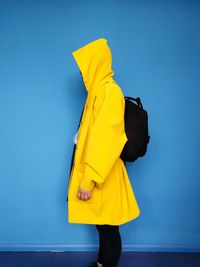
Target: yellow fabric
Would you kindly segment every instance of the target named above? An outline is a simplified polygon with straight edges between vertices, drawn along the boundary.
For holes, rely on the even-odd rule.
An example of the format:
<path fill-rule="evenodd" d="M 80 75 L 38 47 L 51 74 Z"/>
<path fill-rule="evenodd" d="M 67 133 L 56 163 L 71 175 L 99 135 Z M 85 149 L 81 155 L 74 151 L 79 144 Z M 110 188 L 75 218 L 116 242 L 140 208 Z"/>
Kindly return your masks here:
<path fill-rule="evenodd" d="M 88 94 L 80 125 L 72 170 L 69 183 L 68 194 L 68 223 L 75 223 L 98 224 L 106 224 L 119 225 L 127 222 L 137 217 L 140 213 L 140 211 L 126 169 L 123 162 L 119 156 L 127 140 L 124 127 L 124 118 L 125 100 L 121 89 L 113 78 L 114 73 L 112 70 L 112 57 L 110 49 L 105 38 L 100 38 L 80 48 L 72 53 L 77 64 L 82 74 L 84 83 Z M 78 186 L 86 190 L 92 190 L 92 197 L 88 200 L 81 200 L 77 198 Z"/>

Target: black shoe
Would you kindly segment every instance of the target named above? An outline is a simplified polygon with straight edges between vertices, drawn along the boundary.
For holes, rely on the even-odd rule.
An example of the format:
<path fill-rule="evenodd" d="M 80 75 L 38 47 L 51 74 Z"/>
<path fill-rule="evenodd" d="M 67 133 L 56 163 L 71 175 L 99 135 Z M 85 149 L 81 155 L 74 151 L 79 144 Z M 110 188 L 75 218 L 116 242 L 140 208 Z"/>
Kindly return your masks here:
<path fill-rule="evenodd" d="M 96 262 L 92 262 L 88 267 L 98 267 L 98 264 Z"/>

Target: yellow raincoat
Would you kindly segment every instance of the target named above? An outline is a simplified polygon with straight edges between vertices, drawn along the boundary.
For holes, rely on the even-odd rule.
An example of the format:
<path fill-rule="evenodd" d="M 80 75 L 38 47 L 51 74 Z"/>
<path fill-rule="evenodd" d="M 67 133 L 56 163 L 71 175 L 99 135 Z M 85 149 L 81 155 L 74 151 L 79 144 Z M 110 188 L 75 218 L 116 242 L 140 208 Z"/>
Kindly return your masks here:
<path fill-rule="evenodd" d="M 72 54 L 82 74 L 84 83 L 87 91 L 87 97 L 78 133 L 78 137 L 68 189 L 68 223 L 96 224 L 103 224 L 118 225 L 126 223 L 139 216 L 140 212 L 126 169 L 124 163 L 120 158 L 120 154 L 127 140 L 124 127 L 124 117 L 125 101 L 122 91 L 113 78 L 114 73 L 112 70 L 112 55 L 106 39 L 100 38 L 95 40 L 75 51 Z M 80 200 L 77 196 L 79 186 L 86 190 L 92 190 L 91 198 L 87 200 Z"/>

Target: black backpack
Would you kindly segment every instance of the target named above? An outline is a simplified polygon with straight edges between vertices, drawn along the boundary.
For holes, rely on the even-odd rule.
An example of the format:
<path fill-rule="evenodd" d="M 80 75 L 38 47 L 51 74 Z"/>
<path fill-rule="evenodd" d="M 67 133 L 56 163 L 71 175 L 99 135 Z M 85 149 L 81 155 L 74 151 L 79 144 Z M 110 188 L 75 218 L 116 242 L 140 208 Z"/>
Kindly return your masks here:
<path fill-rule="evenodd" d="M 122 151 L 120 155 L 120 157 L 125 163 L 125 161 L 134 162 L 137 158 L 142 157 L 146 154 L 147 148 L 147 144 L 149 143 L 150 137 L 148 134 L 148 116 L 147 111 L 143 109 L 143 106 L 139 97 L 135 98 L 127 96 L 124 96 L 125 100 L 125 112 L 124 116 L 125 126 L 125 131 L 128 139 L 124 146 Z M 131 101 L 132 100 L 136 101 L 137 104 Z"/>

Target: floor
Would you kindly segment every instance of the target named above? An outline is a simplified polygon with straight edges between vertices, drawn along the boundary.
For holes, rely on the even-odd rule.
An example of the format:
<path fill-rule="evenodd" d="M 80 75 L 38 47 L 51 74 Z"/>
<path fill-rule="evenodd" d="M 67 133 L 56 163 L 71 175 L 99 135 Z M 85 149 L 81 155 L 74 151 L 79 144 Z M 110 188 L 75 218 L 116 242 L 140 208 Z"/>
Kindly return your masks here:
<path fill-rule="evenodd" d="M 0 252 L 0 267 L 88 267 L 91 262 L 96 260 L 97 254 L 96 252 Z M 123 252 L 121 255 L 120 262 L 118 267 L 200 267 L 200 253 L 187 253 L 179 252 L 181 253 L 173 252 Z"/>

